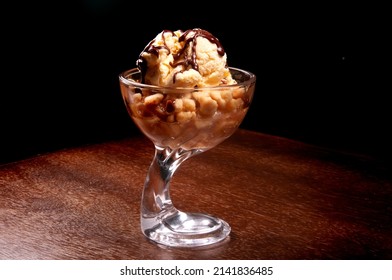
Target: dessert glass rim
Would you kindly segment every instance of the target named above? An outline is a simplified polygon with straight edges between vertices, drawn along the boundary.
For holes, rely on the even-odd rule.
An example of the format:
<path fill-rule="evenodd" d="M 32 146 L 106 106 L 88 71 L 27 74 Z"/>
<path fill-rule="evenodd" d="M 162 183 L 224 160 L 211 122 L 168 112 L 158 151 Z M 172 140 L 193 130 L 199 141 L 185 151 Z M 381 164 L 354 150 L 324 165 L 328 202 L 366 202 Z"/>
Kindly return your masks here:
<path fill-rule="evenodd" d="M 187 87 L 165 86 L 160 86 L 142 83 L 130 78 L 130 76 L 141 73 L 140 69 L 136 67 L 121 72 L 119 75 L 121 82 L 129 86 L 133 86 L 146 88 L 153 89 L 179 90 L 195 91 L 216 90 L 220 89 L 221 90 L 226 88 L 227 89 L 239 87 L 243 87 L 255 83 L 256 79 L 256 75 L 250 71 L 234 67 L 228 67 L 230 71 L 232 70 L 237 72 L 246 73 L 250 77 L 244 81 L 238 82 L 236 84 L 226 85 L 209 86 L 201 87 Z M 234 76 L 233 79 L 237 81 Z"/>

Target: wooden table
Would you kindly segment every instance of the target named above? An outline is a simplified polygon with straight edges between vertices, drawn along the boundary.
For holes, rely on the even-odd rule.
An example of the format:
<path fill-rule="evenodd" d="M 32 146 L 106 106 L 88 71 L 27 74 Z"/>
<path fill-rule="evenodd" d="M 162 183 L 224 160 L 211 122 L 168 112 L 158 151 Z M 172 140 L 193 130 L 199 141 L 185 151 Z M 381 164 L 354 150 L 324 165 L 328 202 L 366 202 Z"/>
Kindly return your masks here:
<path fill-rule="evenodd" d="M 245 259 L 392 259 L 392 173 L 388 166 L 371 158 L 337 152 L 282 138 L 239 129 L 233 136 L 215 148 L 188 160 L 177 171 L 173 179 L 171 193 L 174 205 L 181 210 L 211 213 L 226 220 L 232 227 L 230 238 L 218 245 L 195 249 L 164 248 L 146 240 L 139 229 L 139 208 L 143 183 L 153 155 L 153 144 L 143 136 L 63 150 L 0 166 L 0 259 Z"/>

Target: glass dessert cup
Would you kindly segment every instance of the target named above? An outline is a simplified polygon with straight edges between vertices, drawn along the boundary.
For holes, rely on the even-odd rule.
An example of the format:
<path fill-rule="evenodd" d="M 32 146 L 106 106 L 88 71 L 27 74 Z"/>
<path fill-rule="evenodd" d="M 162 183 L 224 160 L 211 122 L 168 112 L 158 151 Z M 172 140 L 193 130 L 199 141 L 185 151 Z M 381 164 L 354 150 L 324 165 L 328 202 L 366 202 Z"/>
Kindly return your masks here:
<path fill-rule="evenodd" d="M 213 244 L 224 240 L 230 233 L 231 229 L 228 223 L 221 219 L 213 216 L 201 213 L 187 213 L 177 210 L 172 203 L 169 192 L 171 179 L 181 163 L 193 156 L 211 149 L 232 135 L 241 123 L 247 112 L 253 97 L 256 79 L 255 75 L 249 72 L 234 68 L 230 68 L 231 74 L 238 84 L 213 87 L 195 88 L 173 88 L 153 86 L 141 83 L 141 72 L 135 68 L 123 72 L 119 76 L 121 93 L 130 117 L 139 128 L 153 143 L 155 147 L 155 154 L 146 177 L 141 202 L 141 230 L 146 237 L 160 244 L 175 247 L 193 247 Z"/>

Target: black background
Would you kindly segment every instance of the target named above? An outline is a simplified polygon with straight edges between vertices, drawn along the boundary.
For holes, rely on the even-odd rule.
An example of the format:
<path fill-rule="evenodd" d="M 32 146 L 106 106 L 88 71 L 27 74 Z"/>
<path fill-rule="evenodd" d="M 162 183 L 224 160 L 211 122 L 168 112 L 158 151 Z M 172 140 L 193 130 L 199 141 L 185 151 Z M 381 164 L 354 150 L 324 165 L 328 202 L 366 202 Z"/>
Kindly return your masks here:
<path fill-rule="evenodd" d="M 208 30 L 221 41 L 228 56 L 228 65 L 255 72 L 257 78 L 256 93 L 248 115 L 242 124 L 244 128 L 328 147 L 385 159 L 391 155 L 390 143 L 391 117 L 389 97 L 391 90 L 390 48 L 387 44 L 390 32 L 386 7 L 333 4 L 296 5 L 237 2 L 230 4 L 218 2 L 214 8 L 210 2 L 183 3 L 111 0 L 83 0 L 75 2 L 63 1 L 40 2 L 34 1 L 2 4 L 2 63 L 0 109 L 0 163 L 9 162 L 60 149 L 127 137 L 139 133 L 126 112 L 119 90 L 118 73 L 134 67 L 138 55 L 148 42 L 164 29 L 181 30 L 198 27 Z"/>

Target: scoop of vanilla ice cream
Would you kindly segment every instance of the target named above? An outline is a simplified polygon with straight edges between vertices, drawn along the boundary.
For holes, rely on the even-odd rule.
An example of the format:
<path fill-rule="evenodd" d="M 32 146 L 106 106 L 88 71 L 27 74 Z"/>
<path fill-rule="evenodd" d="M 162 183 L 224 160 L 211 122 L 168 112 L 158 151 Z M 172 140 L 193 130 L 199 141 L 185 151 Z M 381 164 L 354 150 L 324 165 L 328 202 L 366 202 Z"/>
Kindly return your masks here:
<path fill-rule="evenodd" d="M 148 84 L 169 87 L 207 87 L 234 84 L 237 82 L 232 78 L 227 63 L 227 56 L 219 40 L 207 31 L 199 28 L 194 28 L 184 32 L 180 30 L 174 31 L 164 30 L 157 35 L 145 48 L 141 53 L 137 61 L 137 65 L 142 73 L 142 82 Z"/>

